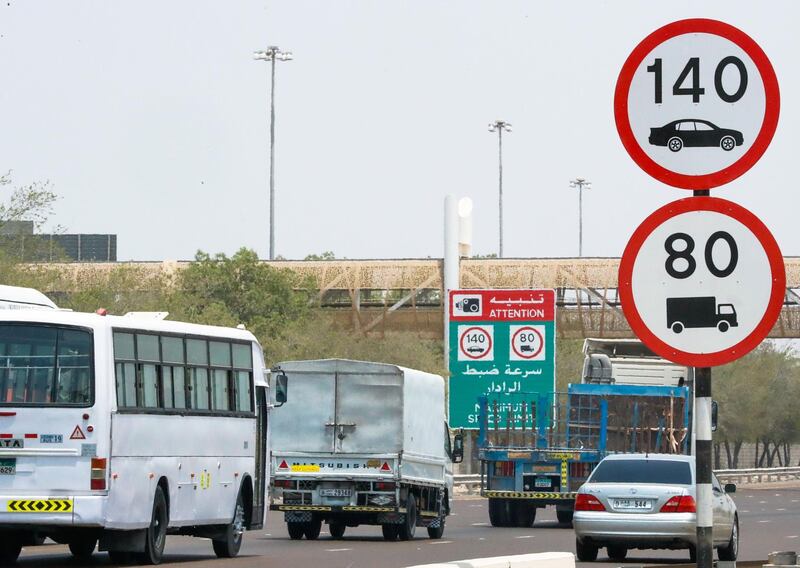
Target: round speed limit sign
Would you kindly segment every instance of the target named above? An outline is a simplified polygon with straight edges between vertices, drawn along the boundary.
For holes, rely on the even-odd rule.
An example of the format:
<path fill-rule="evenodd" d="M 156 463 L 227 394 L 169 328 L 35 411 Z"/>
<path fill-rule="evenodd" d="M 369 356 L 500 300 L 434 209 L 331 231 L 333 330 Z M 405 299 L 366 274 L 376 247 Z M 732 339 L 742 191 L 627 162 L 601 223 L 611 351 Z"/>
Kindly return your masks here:
<path fill-rule="evenodd" d="M 664 358 L 688 366 L 706 367 L 724 364 L 740 357 L 756 347 L 767 335 L 779 316 L 785 293 L 785 273 L 782 255 L 775 240 L 765 225 L 748 210 L 727 200 L 709 197 L 692 197 L 673 202 L 654 212 L 637 228 L 625 249 L 619 268 L 619 290 L 623 311 L 633 330 L 646 345 Z"/>
<path fill-rule="evenodd" d="M 621 70 L 615 90 L 614 105 L 616 125 L 623 144 L 634 161 L 651 176 L 666 184 L 685 189 L 709 189 L 733 181 L 755 164 L 769 145 L 777 125 L 780 106 L 780 97 L 777 79 L 770 61 L 755 41 L 739 29 L 719 21 L 704 19 L 689 19 L 672 23 L 653 32 L 634 49 Z"/>

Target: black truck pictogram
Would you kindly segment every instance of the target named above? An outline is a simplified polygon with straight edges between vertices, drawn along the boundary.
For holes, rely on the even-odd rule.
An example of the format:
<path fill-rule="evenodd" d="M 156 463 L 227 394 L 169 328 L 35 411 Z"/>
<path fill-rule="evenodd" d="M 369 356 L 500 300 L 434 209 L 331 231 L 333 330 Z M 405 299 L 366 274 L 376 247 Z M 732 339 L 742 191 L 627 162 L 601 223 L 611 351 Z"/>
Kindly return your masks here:
<path fill-rule="evenodd" d="M 733 304 L 727 303 L 717 304 L 716 297 L 712 296 L 705 296 L 701 297 L 666 298 L 667 327 L 676 333 L 680 333 L 686 328 L 716 328 L 721 332 L 726 332 L 729 328 L 738 326 L 737 314 Z"/>

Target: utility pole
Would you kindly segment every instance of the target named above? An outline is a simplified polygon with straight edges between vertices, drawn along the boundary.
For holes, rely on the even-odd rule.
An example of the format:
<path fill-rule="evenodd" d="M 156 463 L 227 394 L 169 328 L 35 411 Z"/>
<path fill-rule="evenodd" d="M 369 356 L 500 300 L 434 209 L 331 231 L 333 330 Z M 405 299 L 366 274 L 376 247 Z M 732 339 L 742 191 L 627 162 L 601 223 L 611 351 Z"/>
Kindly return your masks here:
<path fill-rule="evenodd" d="M 293 58 L 292 53 L 282 51 L 276 46 L 270 46 L 265 50 L 254 52 L 254 59 L 271 62 L 270 114 L 270 158 L 269 181 L 269 195 L 270 209 L 269 214 L 270 218 L 269 227 L 269 259 L 274 261 L 275 255 L 275 201 L 274 178 L 274 154 L 275 132 L 275 66 L 276 60 L 283 61 L 287 61 Z"/>
<path fill-rule="evenodd" d="M 582 257 L 582 191 L 584 188 L 589 189 L 591 188 L 591 182 L 583 178 L 577 178 L 569 182 L 570 188 L 578 188 L 579 198 L 579 257 Z"/>
<path fill-rule="evenodd" d="M 510 133 L 512 131 L 510 123 L 501 120 L 497 120 L 489 124 L 488 131 L 498 133 L 498 153 L 499 175 L 498 183 L 499 203 L 499 252 L 498 257 L 503 259 L 503 194 L 502 187 L 503 177 L 502 154 L 502 134 L 504 130 Z"/>

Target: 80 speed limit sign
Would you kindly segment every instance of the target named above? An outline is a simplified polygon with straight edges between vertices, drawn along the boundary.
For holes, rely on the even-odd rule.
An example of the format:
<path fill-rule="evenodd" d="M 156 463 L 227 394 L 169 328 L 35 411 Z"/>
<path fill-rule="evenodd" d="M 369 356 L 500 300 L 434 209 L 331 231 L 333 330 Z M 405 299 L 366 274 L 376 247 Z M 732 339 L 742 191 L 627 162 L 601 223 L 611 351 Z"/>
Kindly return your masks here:
<path fill-rule="evenodd" d="M 775 240 L 765 225 L 748 210 L 729 201 L 710 197 L 692 197 L 671 203 L 654 212 L 637 228 L 624 251 L 619 270 L 619 290 L 623 311 L 633 330 L 650 348 L 665 358 L 684 365 L 703 367 L 720 365 L 739 358 L 757 346 L 767 335 L 779 316 L 785 293 L 785 273 L 782 255 Z"/>
<path fill-rule="evenodd" d="M 709 19 L 689 19 L 672 23 L 657 30 L 644 39 L 629 56 L 620 73 L 615 92 L 614 105 L 616 125 L 623 144 L 634 161 L 650 175 L 666 184 L 685 189 L 707 189 L 725 184 L 740 176 L 756 163 L 768 146 L 776 129 L 780 106 L 779 86 L 773 67 L 762 49 L 747 34 L 728 24 Z"/>

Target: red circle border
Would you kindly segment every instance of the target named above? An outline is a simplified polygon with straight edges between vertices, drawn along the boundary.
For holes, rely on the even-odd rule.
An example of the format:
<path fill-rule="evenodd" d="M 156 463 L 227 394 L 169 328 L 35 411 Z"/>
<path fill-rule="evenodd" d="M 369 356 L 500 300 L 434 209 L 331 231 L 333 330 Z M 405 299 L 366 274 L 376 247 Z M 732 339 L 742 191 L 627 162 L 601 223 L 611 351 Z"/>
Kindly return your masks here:
<path fill-rule="evenodd" d="M 472 326 L 464 331 L 460 340 L 459 341 L 459 345 L 464 355 L 468 357 L 473 360 L 480 360 L 488 354 L 492 350 L 493 342 L 491 337 L 489 333 L 483 328 L 479 326 Z M 485 353 L 476 357 L 474 357 L 468 353 L 464 347 L 463 342 L 464 337 L 473 329 L 482 331 L 486 336 L 489 342 L 489 344 Z"/>
<path fill-rule="evenodd" d="M 540 332 L 534 328 L 530 326 L 525 326 L 518 329 L 511 338 L 511 347 L 514 352 L 517 356 L 521 357 L 525 360 L 531 360 L 540 354 L 544 348 L 545 344 L 544 338 Z M 539 350 L 529 357 L 527 357 L 516 350 L 514 343 L 514 338 L 524 330 L 530 330 L 538 336 L 540 340 L 541 345 Z"/>
<path fill-rule="evenodd" d="M 766 225 L 753 213 L 741 206 L 723 199 L 711 197 L 689 197 L 672 202 L 660 208 L 647 217 L 634 232 L 623 253 L 620 263 L 618 277 L 618 287 L 622 309 L 634 333 L 653 351 L 664 358 L 679 364 L 698 367 L 708 367 L 726 364 L 743 356 L 758 346 L 769 333 L 780 315 L 785 295 L 786 279 L 783 257 L 776 241 Z M 764 248 L 767 255 L 772 275 L 772 288 L 766 311 L 760 322 L 748 336 L 738 343 L 726 349 L 710 353 L 691 353 L 676 349 L 652 333 L 642 319 L 635 305 L 632 288 L 632 274 L 635 261 L 646 238 L 658 227 L 668 220 L 678 215 L 697 211 L 716 212 L 733 218 L 750 229 Z"/>
<path fill-rule="evenodd" d="M 656 30 L 639 43 L 624 63 L 616 84 L 614 99 L 614 110 L 616 126 L 623 145 L 634 162 L 653 178 L 671 186 L 688 190 L 709 189 L 729 183 L 747 172 L 763 155 L 770 143 L 776 130 L 780 111 L 780 90 L 774 69 L 766 54 L 752 38 L 737 28 L 721 21 L 697 18 L 676 21 Z M 707 33 L 723 37 L 734 43 L 747 53 L 758 69 L 765 88 L 765 113 L 761 128 L 753 144 L 741 158 L 726 168 L 708 174 L 696 175 L 681 174 L 661 166 L 646 154 L 634 137 L 628 114 L 628 95 L 634 73 L 646 56 L 656 47 L 671 38 L 690 33 Z"/>

